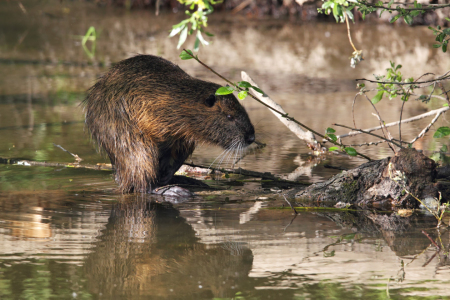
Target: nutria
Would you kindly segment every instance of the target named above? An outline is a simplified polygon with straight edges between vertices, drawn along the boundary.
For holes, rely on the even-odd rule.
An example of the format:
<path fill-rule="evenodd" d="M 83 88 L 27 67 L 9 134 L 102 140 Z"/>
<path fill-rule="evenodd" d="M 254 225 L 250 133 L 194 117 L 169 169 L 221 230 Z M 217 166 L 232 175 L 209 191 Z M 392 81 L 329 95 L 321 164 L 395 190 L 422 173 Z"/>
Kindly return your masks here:
<path fill-rule="evenodd" d="M 139 55 L 119 62 L 115 65 L 91 87 L 84 102 L 86 114 L 86 124 L 92 136 L 107 153 L 115 170 L 115 177 L 121 192 L 150 192 L 157 187 L 173 183 L 174 174 L 192 153 L 197 145 L 203 143 L 218 145 L 226 149 L 235 149 L 249 145 L 255 140 L 254 129 L 244 108 L 233 95 L 219 96 L 214 95 L 220 85 L 191 77 L 176 65 L 162 58 L 149 55 Z"/>

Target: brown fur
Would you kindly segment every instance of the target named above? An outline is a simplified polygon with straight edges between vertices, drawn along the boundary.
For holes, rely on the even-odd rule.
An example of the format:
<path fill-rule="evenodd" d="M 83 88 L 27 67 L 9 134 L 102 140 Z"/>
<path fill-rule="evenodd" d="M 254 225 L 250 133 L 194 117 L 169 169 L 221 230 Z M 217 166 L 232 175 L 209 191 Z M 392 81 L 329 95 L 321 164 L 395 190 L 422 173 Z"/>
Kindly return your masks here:
<path fill-rule="evenodd" d="M 221 96 L 213 96 L 220 85 L 196 79 L 187 74 L 177 66 L 162 58 L 148 55 L 139 55 L 120 62 L 113 67 L 88 91 L 88 95 L 83 103 L 86 110 L 86 123 L 93 137 L 109 156 L 116 172 L 116 180 L 122 192 L 150 192 L 153 188 L 170 183 L 174 174 L 199 143 L 206 143 L 219 145 L 227 149 L 247 146 L 254 141 L 254 129 L 245 110 L 233 95 Z"/>

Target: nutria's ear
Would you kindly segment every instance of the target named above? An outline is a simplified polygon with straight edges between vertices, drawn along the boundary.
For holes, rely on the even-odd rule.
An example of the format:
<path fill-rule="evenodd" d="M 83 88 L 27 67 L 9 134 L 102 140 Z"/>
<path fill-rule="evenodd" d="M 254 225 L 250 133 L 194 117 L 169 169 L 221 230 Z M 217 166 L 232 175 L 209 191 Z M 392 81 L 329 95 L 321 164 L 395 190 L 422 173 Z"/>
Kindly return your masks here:
<path fill-rule="evenodd" d="M 206 98 L 204 102 L 206 106 L 211 107 L 215 104 L 216 100 L 217 100 L 215 95 L 212 94 Z"/>

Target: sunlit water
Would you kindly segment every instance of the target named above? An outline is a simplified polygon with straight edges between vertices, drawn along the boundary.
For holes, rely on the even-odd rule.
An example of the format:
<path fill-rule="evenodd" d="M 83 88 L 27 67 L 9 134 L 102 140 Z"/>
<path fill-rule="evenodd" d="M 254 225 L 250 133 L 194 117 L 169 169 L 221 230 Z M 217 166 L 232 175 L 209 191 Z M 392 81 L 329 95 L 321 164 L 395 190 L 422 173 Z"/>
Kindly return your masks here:
<path fill-rule="evenodd" d="M 440 236 L 445 251 L 436 254 L 435 247 L 421 231 L 425 230 L 435 241 L 440 239 L 428 216 L 416 216 L 407 220 L 397 217 L 397 230 L 389 230 L 370 212 L 303 211 L 295 218 L 289 209 L 271 209 L 282 206 L 279 197 L 260 197 L 271 190 L 258 183 L 229 183 L 224 179 L 218 184 L 233 189 L 231 194 L 201 195 L 187 202 L 171 204 L 150 195 L 118 195 L 112 172 L 60 167 L 41 167 L 0 164 L 0 299 L 357 299 L 450 298 L 448 260 L 442 253 L 449 250 L 449 232 L 441 229 Z M 175 62 L 193 76 L 222 83 L 194 61 L 180 61 L 175 39 L 167 39 L 169 29 L 183 16 L 165 12 L 158 19 L 149 11 L 127 11 L 80 2 L 47 3 L 23 1 L 26 14 L 15 1 L 0 2 L 0 158 L 18 158 L 43 162 L 73 162 L 73 157 L 53 144 L 59 145 L 83 158 L 83 163 L 94 164 L 108 162 L 93 146 L 84 125 L 84 115 L 80 105 L 86 89 L 113 63 L 137 53 L 160 55 Z M 431 48 L 433 38 L 426 28 L 352 25 L 354 42 L 365 51 L 366 60 L 355 70 L 349 67 L 350 48 L 344 25 L 266 20 L 246 20 L 239 16 L 219 16 L 211 18 L 210 30 L 216 34 L 211 45 L 200 50 L 200 58 L 232 80 L 240 80 L 240 71 L 244 70 L 291 115 L 320 132 L 335 123 L 352 125 L 351 105 L 356 92 L 354 79 L 383 73 L 391 59 L 403 65 L 403 73 L 416 77 L 426 72 L 441 74 L 450 69 L 449 57 Z M 323 168 L 324 163 L 349 168 L 365 161 L 339 156 L 312 157 L 308 148 L 294 136 L 265 108 L 247 98 L 244 103 L 257 131 L 257 139 L 267 144 L 263 150 L 249 153 L 240 163 L 242 168 L 284 175 L 291 179 L 315 182 L 322 181 L 339 171 Z M 367 100 L 358 99 L 355 108 L 355 123 L 362 128 L 375 127 L 378 123 Z M 99 33 L 94 58 L 89 58 L 81 45 L 81 37 L 93 25 Z M 210 165 L 222 151 L 218 148 L 203 146 L 191 158 L 195 164 Z M 400 102 L 383 100 L 378 107 L 386 122 L 398 120 Z M 427 106 L 417 101 L 411 101 L 405 105 L 404 119 L 443 105 L 436 101 Z M 415 145 L 429 155 L 448 140 L 432 139 L 429 134 Z M 402 137 L 409 141 L 431 121 L 427 119 L 403 127 Z M 386 146 L 364 147 L 360 150 L 375 159 L 392 155 Z M 350 143 L 371 142 L 369 137 L 358 135 Z M 444 116 L 436 126 L 449 123 Z M 232 162 L 226 158 L 221 166 L 229 166 Z"/>

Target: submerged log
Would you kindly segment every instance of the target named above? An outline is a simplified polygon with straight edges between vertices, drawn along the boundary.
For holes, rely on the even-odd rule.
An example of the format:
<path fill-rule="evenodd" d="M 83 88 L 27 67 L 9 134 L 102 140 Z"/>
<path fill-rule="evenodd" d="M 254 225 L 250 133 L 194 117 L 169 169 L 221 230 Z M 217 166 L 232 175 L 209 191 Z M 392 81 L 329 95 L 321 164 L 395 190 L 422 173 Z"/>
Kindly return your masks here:
<path fill-rule="evenodd" d="M 393 209 L 397 207 L 412 208 L 418 207 L 419 203 L 409 194 L 411 194 L 425 201 L 439 198 L 439 191 L 443 192 L 441 197 L 444 202 L 449 200 L 448 189 L 436 181 L 438 172 L 436 163 L 415 149 L 401 149 L 394 157 L 366 163 L 356 168 L 341 173 L 322 183 L 314 184 L 294 195 L 298 199 L 332 203 L 344 202 L 356 207 Z M 392 178 L 401 174 L 404 179 L 395 182 Z"/>

